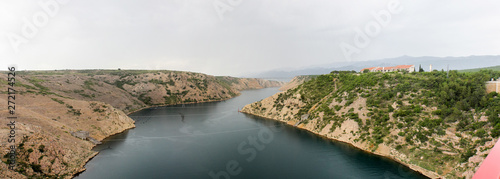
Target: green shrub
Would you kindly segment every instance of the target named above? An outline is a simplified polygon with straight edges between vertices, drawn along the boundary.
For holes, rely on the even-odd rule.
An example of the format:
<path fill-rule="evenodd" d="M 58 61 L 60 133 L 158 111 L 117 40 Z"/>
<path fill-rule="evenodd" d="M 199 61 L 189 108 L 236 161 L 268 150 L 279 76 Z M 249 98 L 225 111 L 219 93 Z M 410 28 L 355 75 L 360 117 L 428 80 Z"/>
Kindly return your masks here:
<path fill-rule="evenodd" d="M 406 136 L 405 135 L 405 133 L 403 132 L 399 132 L 398 135 L 402 137 Z"/>
<path fill-rule="evenodd" d="M 42 154 L 45 150 L 45 146 L 43 144 L 39 146 L 39 150 Z"/>
<path fill-rule="evenodd" d="M 478 129 L 474 135 L 475 136 L 479 137 L 480 138 L 485 137 L 486 133 L 487 134 L 485 130 L 483 129 L 479 129 L 479 131 Z"/>
<path fill-rule="evenodd" d="M 42 165 L 32 163 L 31 165 L 30 165 L 34 172 L 41 173 L 42 173 L 41 166 Z"/>
<path fill-rule="evenodd" d="M 64 102 L 63 101 L 56 98 L 51 98 L 52 100 L 58 102 L 60 104 L 64 104 Z"/>
<path fill-rule="evenodd" d="M 494 128 L 491 133 L 491 136 L 494 138 L 496 138 L 500 136 L 500 124 L 497 124 Z"/>

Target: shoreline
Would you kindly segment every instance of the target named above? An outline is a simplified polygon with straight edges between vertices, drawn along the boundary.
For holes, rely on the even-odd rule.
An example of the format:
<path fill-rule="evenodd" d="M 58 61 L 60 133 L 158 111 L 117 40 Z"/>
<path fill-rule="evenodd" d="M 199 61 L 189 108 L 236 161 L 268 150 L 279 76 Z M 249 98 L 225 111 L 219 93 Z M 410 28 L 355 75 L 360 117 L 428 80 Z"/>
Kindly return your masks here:
<path fill-rule="evenodd" d="M 241 95 L 241 93 L 238 93 L 237 95 L 230 98 L 218 100 L 214 100 L 199 102 L 177 103 L 179 104 L 158 105 L 147 106 L 130 112 L 126 113 L 127 117 L 134 113 L 142 110 L 151 108 L 156 107 L 161 107 L 178 105 L 187 104 L 197 104 L 215 102 L 220 102 L 228 100 L 237 97 Z M 78 176 L 87 170 L 85 167 L 85 165 L 98 155 L 101 152 L 97 151 L 93 151 L 95 153 L 86 158 L 85 162 L 80 166 L 80 170 L 79 170 L 74 174 L 73 174 L 71 178 L 76 178 L 74 177 Z M 107 136 L 101 140 L 99 141 L 101 142 L 110 137 L 123 133 L 128 130 L 136 128 L 136 126 L 135 125 L 132 127 L 123 129 L 122 131 Z M 103 144 L 96 144 L 98 145 L 94 145 L 91 149 L 91 152 L 97 146 Z M 134 124 L 135 124 L 135 120 L 134 119 Z"/>
<path fill-rule="evenodd" d="M 225 99 L 217 100 L 213 100 L 198 102 L 192 102 L 182 103 L 172 104 L 154 105 L 148 106 L 140 108 L 139 108 L 136 110 L 131 111 L 125 114 L 128 116 L 129 116 L 134 113 L 142 110 L 151 108 L 156 107 L 163 107 L 179 105 L 186 104 L 198 104 L 205 103 L 216 102 L 220 102 L 224 101 L 237 97 L 241 95 L 241 93 L 233 97 Z"/>
<path fill-rule="evenodd" d="M 256 90 L 268 88 L 280 88 L 279 86 L 276 86 L 272 87 L 268 87 L 252 89 L 246 89 L 242 90 L 234 96 L 231 97 L 226 99 L 214 100 L 205 101 L 197 102 L 189 102 L 183 103 L 171 104 L 153 105 L 144 107 L 136 109 L 137 110 L 130 111 L 125 114 L 128 116 L 134 113 L 142 110 L 151 108 L 156 107 L 162 107 L 178 105 L 187 104 L 197 104 L 215 102 L 220 102 L 225 101 L 231 99 L 232 99 L 241 95 L 241 91 L 254 90 Z"/>
<path fill-rule="evenodd" d="M 86 158 L 88 159 L 84 162 L 83 166 L 81 166 L 79 171 L 74 174 L 73 174 L 72 178 L 73 178 L 80 175 L 82 173 L 86 171 L 87 169 L 85 167 L 86 164 L 91 160 L 97 156 L 100 152 L 95 152 L 90 156 Z"/>
<path fill-rule="evenodd" d="M 407 167 L 413 171 L 418 173 L 426 177 L 431 179 L 436 178 L 441 178 L 440 176 L 433 173 L 432 172 L 418 166 L 412 164 L 408 164 L 402 161 L 401 160 L 389 155 L 387 155 L 373 151 L 366 150 L 353 144 L 349 142 L 339 140 L 335 138 L 322 135 L 316 132 L 309 129 L 303 127 L 295 126 L 284 121 L 274 119 L 247 112 L 241 111 L 240 112 L 245 114 L 254 116 L 269 120 L 277 121 L 293 127 L 297 129 L 304 130 L 309 132 L 319 137 L 334 141 L 343 143 L 370 154 L 379 156 L 384 158 L 389 159 Z"/>
<path fill-rule="evenodd" d="M 339 140 L 335 138 L 329 137 L 318 133 L 309 129 L 303 127 L 295 126 L 286 122 L 250 113 L 241 111 L 238 111 L 244 114 L 255 116 L 268 120 L 271 120 L 280 122 L 293 127 L 297 129 L 303 130 L 311 133 L 319 137 L 337 142 L 343 143 L 360 150 L 369 154 L 376 155 L 390 160 L 398 163 L 407 167 L 413 171 L 418 173 L 426 177 L 431 178 L 440 178 L 435 176 L 430 176 L 427 172 L 431 172 L 422 168 L 418 166 L 412 164 L 408 164 L 392 156 L 372 151 L 366 150 L 353 144 L 349 142 Z M 151 108 L 156 107 L 162 107 L 178 105 L 185 104 L 195 104 L 215 102 L 220 102 L 225 101 L 231 99 L 240 95 L 239 93 L 238 95 L 227 99 L 217 100 L 198 102 L 194 102 L 174 104 L 162 105 L 154 105 L 141 108 L 130 112 L 125 115 L 129 116 L 134 113 L 142 110 Z M 93 151 L 96 152 L 88 157 L 87 157 L 86 161 L 80 166 L 80 170 L 74 174 L 73 173 L 72 179 L 79 175 L 86 171 L 85 165 L 98 155 L 101 152 L 97 151 Z M 123 133 L 128 130 L 136 128 L 135 125 L 134 127 L 126 128 L 119 132 L 110 135 L 105 137 L 102 141 L 110 137 Z M 92 147 L 92 151 L 96 146 L 102 144 L 97 144 Z M 135 124 L 135 119 L 134 122 Z"/>
<path fill-rule="evenodd" d="M 102 145 L 100 144 L 94 144 L 90 150 L 94 152 L 93 154 L 86 158 L 85 162 L 83 162 L 81 166 L 78 168 L 80 168 L 77 172 L 73 174 L 71 178 L 74 178 L 87 170 L 85 167 L 87 164 L 89 162 L 94 158 L 101 152 L 99 151 L 94 151 L 94 148 L 99 145 Z M 101 142 L 106 139 L 113 136 L 123 133 L 128 130 L 136 128 L 136 126 L 135 125 L 132 127 L 128 128 L 124 128 L 122 131 L 111 134 L 107 136 L 101 140 L 99 141 Z M 134 123 L 135 124 L 135 120 Z"/>
<path fill-rule="evenodd" d="M 162 107 L 178 105 L 187 104 L 197 104 L 215 102 L 220 102 L 235 98 L 241 95 L 241 91 L 239 93 L 234 96 L 230 97 L 231 98 L 217 100 L 213 100 L 198 102 L 191 102 L 174 104 L 158 105 L 153 105 L 140 108 L 126 113 L 126 115 L 130 117 L 130 115 L 134 113 L 142 110 L 151 108 L 156 107 Z M 81 166 L 79 171 L 72 175 L 72 178 L 74 178 L 82 173 L 86 171 L 85 165 L 98 155 L 101 152 L 97 151 L 94 151 L 95 153 L 87 158 L 83 165 Z M 133 127 L 124 129 L 121 131 L 107 136 L 101 140 L 99 141 L 101 142 L 108 138 L 122 133 L 131 129 L 133 129 L 137 127 L 134 125 Z M 103 145 L 101 144 L 97 144 L 92 147 L 91 152 L 98 145 Z M 254 90 L 252 89 L 245 89 L 248 90 Z M 135 124 L 135 120 L 134 119 L 134 124 Z M 246 90 L 241 90 L 243 91 L 245 91 Z M 263 89 L 265 88 L 260 88 Z"/>
<path fill-rule="evenodd" d="M 183 103 L 171 104 L 153 105 L 144 107 L 136 109 L 137 110 L 130 111 L 125 114 L 128 116 L 134 113 L 142 110 L 151 108 L 156 107 L 164 107 L 177 105 L 188 104 L 197 104 L 215 102 L 220 102 L 225 101 L 231 99 L 232 99 L 241 95 L 241 91 L 254 90 L 256 90 L 268 88 L 280 88 L 278 87 L 263 87 L 265 88 L 249 89 L 241 90 L 239 93 L 232 97 L 226 99 L 214 100 L 205 101 L 197 102 L 189 102 Z"/>

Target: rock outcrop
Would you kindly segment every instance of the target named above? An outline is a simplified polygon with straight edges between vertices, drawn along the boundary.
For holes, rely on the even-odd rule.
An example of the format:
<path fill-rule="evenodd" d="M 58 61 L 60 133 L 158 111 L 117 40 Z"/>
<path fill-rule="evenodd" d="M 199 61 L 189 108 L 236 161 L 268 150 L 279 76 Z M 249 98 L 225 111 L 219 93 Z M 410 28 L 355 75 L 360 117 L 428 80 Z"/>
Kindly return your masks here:
<path fill-rule="evenodd" d="M 293 78 L 293 79 L 282 86 L 279 90 L 282 91 L 287 91 L 287 90 L 295 88 L 301 84 L 312 79 L 318 75 L 305 75 L 303 76 L 297 76 Z"/>

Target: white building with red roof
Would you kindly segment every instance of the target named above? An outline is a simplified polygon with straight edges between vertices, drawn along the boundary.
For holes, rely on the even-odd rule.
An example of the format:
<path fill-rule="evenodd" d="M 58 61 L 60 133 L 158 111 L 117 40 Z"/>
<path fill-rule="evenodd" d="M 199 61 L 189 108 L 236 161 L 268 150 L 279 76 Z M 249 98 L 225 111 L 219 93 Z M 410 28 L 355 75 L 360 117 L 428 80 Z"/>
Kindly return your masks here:
<path fill-rule="evenodd" d="M 360 71 L 361 72 L 365 72 L 363 71 L 368 70 L 370 72 L 390 72 L 401 71 L 405 71 L 410 72 L 410 73 L 415 71 L 415 65 L 397 65 L 399 66 L 385 67 L 375 67 L 365 68 Z"/>

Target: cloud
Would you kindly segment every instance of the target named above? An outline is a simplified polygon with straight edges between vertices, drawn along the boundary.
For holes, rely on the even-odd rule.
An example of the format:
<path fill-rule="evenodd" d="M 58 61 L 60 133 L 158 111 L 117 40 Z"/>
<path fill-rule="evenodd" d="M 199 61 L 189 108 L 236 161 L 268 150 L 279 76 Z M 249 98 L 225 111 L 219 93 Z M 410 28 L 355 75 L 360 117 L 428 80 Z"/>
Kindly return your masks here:
<path fill-rule="evenodd" d="M 352 43 L 355 33 L 354 28 L 362 28 L 374 19 L 371 13 L 386 9 L 390 0 L 373 2 L 361 1 L 322 0 L 302 1 L 296 0 L 286 1 L 242 0 L 241 4 L 231 6 L 231 10 L 225 11 L 223 20 L 220 19 L 212 3 L 218 1 L 231 5 L 225 0 L 198 0 L 188 1 L 180 0 L 158 1 L 153 0 L 137 1 L 70 1 L 66 4 L 62 4 L 57 15 L 51 18 L 48 24 L 40 29 L 37 35 L 21 46 L 19 53 L 15 53 L 5 34 L 10 33 L 22 34 L 23 18 L 31 18 L 34 14 L 43 10 L 37 3 L 49 0 L 37 1 L 0 1 L 0 22 L 1 26 L 0 57 L 2 67 L 15 62 L 22 69 L 114 68 L 168 69 L 194 71 L 217 75 L 239 75 L 279 68 L 294 68 L 347 61 L 338 45 L 343 42 Z M 382 29 L 378 36 L 371 38 L 371 43 L 353 56 L 353 60 L 369 60 L 406 55 L 417 56 L 445 56 L 498 55 L 500 50 L 500 24 L 495 22 L 500 18 L 500 12 L 494 7 L 499 7 L 500 3 L 494 0 L 477 2 L 435 1 L 418 1 L 400 0 L 404 10 L 399 14 L 393 15 L 390 24 Z"/>

